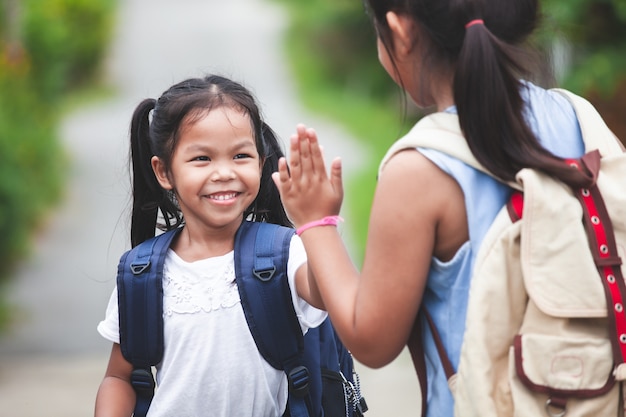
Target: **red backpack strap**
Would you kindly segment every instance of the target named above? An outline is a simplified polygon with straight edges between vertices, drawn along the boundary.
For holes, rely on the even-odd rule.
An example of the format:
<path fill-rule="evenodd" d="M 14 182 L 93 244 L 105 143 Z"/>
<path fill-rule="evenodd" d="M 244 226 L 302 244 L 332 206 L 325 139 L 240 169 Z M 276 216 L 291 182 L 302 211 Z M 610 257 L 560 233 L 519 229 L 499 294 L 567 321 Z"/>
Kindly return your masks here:
<path fill-rule="evenodd" d="M 416 319 L 407 344 L 409 348 L 416 372 L 419 380 L 422 397 L 422 411 L 421 415 L 425 417 L 427 396 L 427 377 L 425 361 L 425 355 L 423 342 L 422 321 L 422 317 L 425 319 L 431 333 L 447 379 L 449 380 L 455 373 L 455 371 L 444 347 L 440 335 L 430 314 L 423 306 Z"/>
<path fill-rule="evenodd" d="M 423 343 L 421 319 L 420 314 L 418 314 L 415 321 L 407 343 L 416 372 L 418 377 L 418 381 L 420 386 L 422 407 L 421 410 L 421 416 L 424 417 L 426 412 L 427 394 L 427 376 Z"/>
<path fill-rule="evenodd" d="M 523 193 L 519 191 L 514 191 L 511 196 L 507 204 L 507 210 L 512 222 L 514 223 L 522 218 L 523 209 L 524 203 L 523 197 Z"/>
<path fill-rule="evenodd" d="M 449 358 L 445 349 L 440 335 L 431 316 L 424 307 L 423 312 L 424 316 L 431 332 L 446 376 L 448 380 L 456 373 Z"/>
<path fill-rule="evenodd" d="M 609 330 L 613 348 L 615 367 L 626 363 L 626 311 L 624 307 L 626 302 L 626 285 L 621 270 L 622 261 L 617 251 L 617 246 L 612 223 L 596 181 L 600 165 L 600 155 L 597 150 L 584 155 L 580 160 L 567 160 L 569 164 L 591 175 L 593 183 L 590 187 L 573 190 L 583 208 L 583 220 L 589 241 L 590 248 L 604 287 L 607 304 L 610 326 Z"/>

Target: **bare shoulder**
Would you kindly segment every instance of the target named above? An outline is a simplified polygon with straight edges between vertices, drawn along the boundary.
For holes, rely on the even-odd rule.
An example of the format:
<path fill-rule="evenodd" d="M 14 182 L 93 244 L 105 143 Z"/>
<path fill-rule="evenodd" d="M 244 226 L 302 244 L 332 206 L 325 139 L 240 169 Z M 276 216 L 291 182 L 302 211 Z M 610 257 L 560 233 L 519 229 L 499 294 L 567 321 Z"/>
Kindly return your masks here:
<path fill-rule="evenodd" d="M 429 159 L 416 150 L 409 149 L 398 153 L 391 158 L 385 167 L 378 184 L 377 193 L 381 198 L 376 200 L 380 203 L 392 198 L 396 201 L 395 207 L 388 206 L 385 210 L 390 210 L 405 219 L 403 227 L 408 227 L 412 233 L 423 233 L 424 230 L 433 229 L 433 252 L 438 258 L 445 260 L 452 257 L 458 248 L 468 239 L 467 222 L 463 192 L 456 180 L 442 170 Z M 407 223 L 408 218 L 413 219 Z"/>
<path fill-rule="evenodd" d="M 407 149 L 396 154 L 388 161 L 379 180 L 379 187 L 393 189 L 397 188 L 415 191 L 407 203 L 424 204 L 425 208 L 434 208 L 441 201 L 449 201 L 450 197 L 455 197 L 459 187 L 456 181 L 420 152 L 412 149 Z M 426 201 L 425 197 L 429 197 Z"/>

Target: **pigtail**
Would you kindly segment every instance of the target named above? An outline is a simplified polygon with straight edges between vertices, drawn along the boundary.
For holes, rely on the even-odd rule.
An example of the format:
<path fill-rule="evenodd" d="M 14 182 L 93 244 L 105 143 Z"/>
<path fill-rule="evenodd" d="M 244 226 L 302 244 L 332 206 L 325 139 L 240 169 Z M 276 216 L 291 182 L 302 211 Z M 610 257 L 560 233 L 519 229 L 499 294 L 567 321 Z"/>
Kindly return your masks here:
<path fill-rule="evenodd" d="M 521 50 L 499 39 L 490 31 L 490 21 L 477 19 L 469 21 L 458 58 L 454 79 L 454 98 L 461 128 L 473 154 L 493 174 L 506 181 L 512 181 L 519 170 L 526 167 L 537 169 L 557 178 L 572 186 L 583 186 L 586 180 L 577 170 L 570 167 L 560 158 L 555 156 L 542 146 L 526 122 L 524 115 L 524 101 L 521 95 L 522 84 L 518 78 L 526 72 L 521 62 Z"/>
<path fill-rule="evenodd" d="M 151 159 L 154 154 L 150 144 L 150 113 L 155 107 L 156 103 L 155 99 L 145 99 L 136 108 L 132 118 L 130 132 L 131 156 L 132 186 L 131 243 L 133 247 L 154 236 L 157 227 L 169 229 L 177 226 L 181 220 L 176 205 L 171 201 L 167 191 L 161 188 L 152 169 Z M 157 220 L 160 208 L 166 225 L 158 225 Z"/>
<path fill-rule="evenodd" d="M 264 153 L 264 161 L 260 183 L 260 188 L 257 197 L 243 217 L 249 217 L 255 221 L 263 221 L 293 228 L 293 224 L 288 217 L 281 201 L 279 192 L 272 178 L 272 174 L 278 170 L 278 161 L 284 154 L 277 137 L 276 133 L 264 122 L 262 122 L 261 135 L 262 144 Z"/>
<path fill-rule="evenodd" d="M 146 99 L 137 106 L 132 118 L 130 135 L 131 149 L 132 187 L 133 199 L 131 221 L 131 243 L 133 247 L 154 235 L 158 211 L 158 206 L 155 202 L 155 197 L 158 188 L 155 189 L 155 179 L 150 162 L 152 155 L 149 144 L 149 114 L 157 102 L 153 99 Z"/>

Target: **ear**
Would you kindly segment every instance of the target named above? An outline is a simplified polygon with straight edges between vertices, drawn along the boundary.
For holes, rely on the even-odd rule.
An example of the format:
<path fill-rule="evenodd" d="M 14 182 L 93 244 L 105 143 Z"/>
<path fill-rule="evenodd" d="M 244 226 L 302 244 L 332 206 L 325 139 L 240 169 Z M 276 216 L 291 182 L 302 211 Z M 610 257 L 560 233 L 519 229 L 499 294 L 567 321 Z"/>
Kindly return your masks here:
<path fill-rule="evenodd" d="M 394 12 L 387 12 L 386 17 L 387 23 L 390 29 L 394 51 L 397 56 L 401 58 L 409 54 L 413 49 L 415 42 L 415 36 L 416 34 L 414 22 L 411 18 L 405 15 L 401 15 Z"/>
<path fill-rule="evenodd" d="M 168 172 L 162 160 L 156 156 L 151 157 L 151 165 L 156 178 L 159 183 L 161 187 L 167 190 L 172 190 L 174 187 L 172 183 L 169 178 Z"/>

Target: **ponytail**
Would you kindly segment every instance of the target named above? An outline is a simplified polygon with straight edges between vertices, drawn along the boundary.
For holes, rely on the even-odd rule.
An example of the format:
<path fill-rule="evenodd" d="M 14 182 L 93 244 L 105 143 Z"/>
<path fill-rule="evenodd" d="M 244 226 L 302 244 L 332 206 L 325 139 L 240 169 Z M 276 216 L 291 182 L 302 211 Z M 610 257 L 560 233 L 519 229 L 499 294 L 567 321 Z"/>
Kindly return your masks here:
<path fill-rule="evenodd" d="M 542 146 L 527 123 L 524 114 L 525 103 L 521 95 L 522 85 L 520 78 L 525 72 L 520 49 L 498 39 L 481 20 L 473 20 L 466 28 L 465 38 L 460 49 L 454 79 L 454 98 L 461 128 L 472 152 L 478 161 L 495 175 L 505 181 L 512 181 L 519 170 L 526 167 L 540 170 L 572 186 L 581 187 L 589 181 L 577 170 L 571 167 Z"/>
<path fill-rule="evenodd" d="M 155 108 L 156 100 L 152 99 L 145 99 L 137 107 L 132 117 L 130 134 L 131 152 L 132 186 L 131 243 L 133 247 L 154 236 L 157 226 L 157 219 L 160 209 L 166 225 L 160 225 L 164 228 L 170 229 L 178 226 L 182 220 L 178 209 L 169 196 L 167 191 L 161 188 L 152 169 L 151 160 L 154 154 L 150 145 L 150 127 L 149 114 Z"/>

